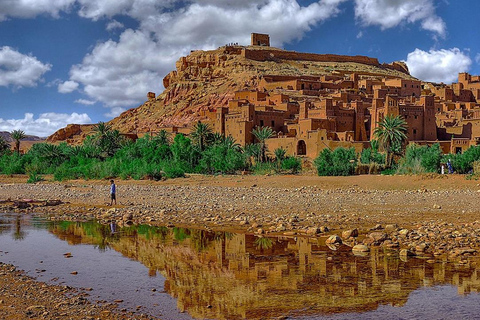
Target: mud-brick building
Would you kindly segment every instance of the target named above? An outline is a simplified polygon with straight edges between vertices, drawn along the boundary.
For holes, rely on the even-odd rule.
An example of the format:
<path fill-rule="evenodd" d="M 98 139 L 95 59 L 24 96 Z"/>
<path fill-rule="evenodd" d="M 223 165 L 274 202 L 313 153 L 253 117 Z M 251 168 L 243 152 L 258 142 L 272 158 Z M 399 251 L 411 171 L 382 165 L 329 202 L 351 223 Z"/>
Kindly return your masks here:
<path fill-rule="evenodd" d="M 359 152 L 369 144 L 368 139 L 368 133 L 366 125 L 366 120 L 369 116 L 366 112 L 366 107 L 361 101 L 357 101 L 344 105 L 343 102 L 328 98 L 320 101 L 317 106 L 310 102 L 304 102 L 300 103 L 300 109 L 298 119 L 290 123 L 286 122 L 286 133 L 280 133 L 277 137 L 267 140 L 267 145 L 270 151 L 279 148 L 283 148 L 290 154 L 313 158 L 317 156 L 320 151 L 326 148 L 333 149 L 340 147 L 353 147 Z"/>
<path fill-rule="evenodd" d="M 431 85 L 429 89 L 435 96 L 436 123 L 438 135 L 438 139 L 449 142 L 448 146 L 445 147 L 444 152 L 455 153 L 460 153 L 465 151 L 472 146 L 480 145 L 480 106 L 479 102 L 480 94 L 480 76 L 473 76 L 467 73 L 459 73 L 458 82 L 451 85 Z"/>
<path fill-rule="evenodd" d="M 373 133 L 379 122 L 387 115 L 400 115 L 405 119 L 408 128 L 407 135 L 409 141 L 433 141 L 437 140 L 437 131 L 435 117 L 435 101 L 433 96 L 422 96 L 418 99 L 412 96 L 402 97 L 395 95 L 387 95 L 384 99 L 378 98 L 374 98 L 371 107 L 369 111 L 370 115 L 370 139 L 374 139 Z"/>
<path fill-rule="evenodd" d="M 234 99 L 229 101 L 228 107 L 217 108 L 216 113 L 215 128 L 215 132 L 234 138 L 237 143 L 244 145 L 255 142 L 251 131 L 256 127 L 270 126 L 276 132 L 280 132 L 284 131 L 284 121 L 294 114 L 298 112 L 298 104 L 294 103 L 290 103 L 281 95 L 271 97 L 280 104 L 278 109 L 272 100 L 267 100 L 267 95 L 262 92 L 256 91 L 241 91 L 235 93 Z"/>

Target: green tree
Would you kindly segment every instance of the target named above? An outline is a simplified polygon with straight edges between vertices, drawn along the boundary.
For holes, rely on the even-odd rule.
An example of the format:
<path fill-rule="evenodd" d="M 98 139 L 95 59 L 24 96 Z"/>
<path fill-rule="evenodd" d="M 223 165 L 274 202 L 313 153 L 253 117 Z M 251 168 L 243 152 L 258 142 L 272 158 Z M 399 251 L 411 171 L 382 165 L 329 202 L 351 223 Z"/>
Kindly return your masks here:
<path fill-rule="evenodd" d="M 252 130 L 252 133 L 260 143 L 261 157 L 261 161 L 266 163 L 267 159 L 266 152 L 267 152 L 266 141 L 267 139 L 272 138 L 275 134 L 275 133 L 272 128 L 267 126 L 268 127 L 258 127 Z"/>
<path fill-rule="evenodd" d="M 245 146 L 244 151 L 248 161 L 249 166 L 252 167 L 253 165 L 253 161 L 254 159 L 255 163 L 261 162 L 261 151 L 260 144 L 252 143 L 254 144 L 249 144 Z"/>
<path fill-rule="evenodd" d="M 154 142 L 155 140 L 158 144 L 168 146 L 170 143 L 170 134 L 165 130 L 163 129 L 158 132 L 158 133 L 154 138 Z"/>
<path fill-rule="evenodd" d="M 407 133 L 407 124 L 405 120 L 400 116 L 386 115 L 384 119 L 378 123 L 378 127 L 374 128 L 374 135 L 377 139 L 380 144 L 386 152 L 386 166 L 389 167 L 391 166 L 393 154 L 395 152 L 399 152 L 407 138 L 406 131 Z"/>
<path fill-rule="evenodd" d="M 204 151 L 207 144 L 211 141 L 212 137 L 212 130 L 208 124 L 203 123 L 199 120 L 195 125 L 192 130 L 191 137 L 194 144 L 199 148 L 200 152 Z"/>
<path fill-rule="evenodd" d="M 347 149 L 342 147 L 339 147 L 332 151 L 329 149 L 325 149 L 321 151 L 319 155 L 314 161 L 314 165 L 316 166 L 317 172 L 319 176 L 345 176 L 353 174 L 356 166 L 356 156 L 355 149 L 351 148 Z"/>
<path fill-rule="evenodd" d="M 118 130 L 112 130 L 112 126 L 107 124 L 103 122 L 99 122 L 98 124 L 94 126 L 93 131 L 94 133 L 92 141 L 94 145 L 98 147 L 100 152 L 99 156 L 102 158 L 112 157 L 115 153 L 115 152 L 119 150 L 124 142 L 123 138 Z"/>
<path fill-rule="evenodd" d="M 25 138 L 26 138 L 26 135 L 24 131 L 22 130 L 14 130 L 11 132 L 11 136 L 15 141 L 15 149 L 18 155 L 20 152 L 20 141 Z"/>

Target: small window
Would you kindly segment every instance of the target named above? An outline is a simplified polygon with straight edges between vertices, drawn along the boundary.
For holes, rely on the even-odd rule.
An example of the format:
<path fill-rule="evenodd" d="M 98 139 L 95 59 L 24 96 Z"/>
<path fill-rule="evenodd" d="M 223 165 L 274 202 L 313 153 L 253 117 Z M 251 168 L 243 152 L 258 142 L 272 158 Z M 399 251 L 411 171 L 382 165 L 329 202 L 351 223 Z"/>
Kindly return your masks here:
<path fill-rule="evenodd" d="M 260 120 L 260 126 L 263 127 L 264 125 L 264 121 L 262 120 Z"/>
<path fill-rule="evenodd" d="M 275 126 L 275 121 L 273 120 L 272 119 L 271 124 L 272 128 L 276 127 Z"/>
<path fill-rule="evenodd" d="M 416 135 L 417 131 L 416 129 L 413 129 L 413 134 Z"/>

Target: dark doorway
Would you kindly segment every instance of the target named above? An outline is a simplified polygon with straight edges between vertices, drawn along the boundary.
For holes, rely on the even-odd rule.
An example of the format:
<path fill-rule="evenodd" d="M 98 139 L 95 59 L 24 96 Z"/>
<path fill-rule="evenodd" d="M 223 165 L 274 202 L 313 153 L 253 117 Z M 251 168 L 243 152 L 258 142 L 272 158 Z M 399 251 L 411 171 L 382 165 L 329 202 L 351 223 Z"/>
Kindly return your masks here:
<path fill-rule="evenodd" d="M 297 155 L 306 155 L 306 145 L 305 141 L 301 140 L 300 140 L 297 145 Z"/>

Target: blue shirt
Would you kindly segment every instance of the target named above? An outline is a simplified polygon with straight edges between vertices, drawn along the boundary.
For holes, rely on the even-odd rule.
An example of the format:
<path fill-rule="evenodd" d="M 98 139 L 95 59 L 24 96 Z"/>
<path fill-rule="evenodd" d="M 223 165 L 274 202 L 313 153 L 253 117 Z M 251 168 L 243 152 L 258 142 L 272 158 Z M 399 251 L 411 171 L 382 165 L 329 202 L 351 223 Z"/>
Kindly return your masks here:
<path fill-rule="evenodd" d="M 115 184 L 111 184 L 110 191 L 111 194 L 115 194 L 116 192 L 116 188 Z"/>

